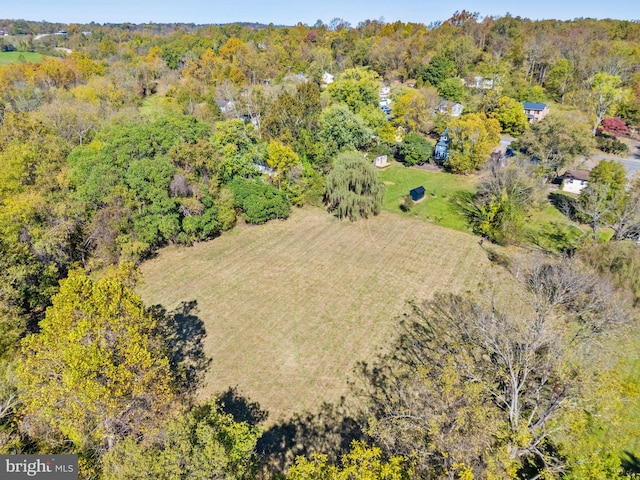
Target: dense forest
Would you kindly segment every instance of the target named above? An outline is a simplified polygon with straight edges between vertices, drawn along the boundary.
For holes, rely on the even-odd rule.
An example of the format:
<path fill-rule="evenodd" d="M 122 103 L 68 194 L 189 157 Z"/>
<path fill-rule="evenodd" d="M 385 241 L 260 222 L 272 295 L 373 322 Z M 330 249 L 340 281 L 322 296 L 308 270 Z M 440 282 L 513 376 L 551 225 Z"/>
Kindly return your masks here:
<path fill-rule="evenodd" d="M 81 478 L 288 478 L 292 479 L 517 478 L 632 478 L 640 472 L 640 360 L 619 354 L 639 351 L 638 306 L 640 299 L 640 181 L 628 178 L 620 163 L 604 160 L 591 171 L 589 186 L 576 196 L 546 191 L 559 175 L 593 153 L 625 156 L 640 127 L 640 23 L 614 20 L 533 21 L 517 17 L 484 17 L 463 11 L 436 25 L 366 21 L 354 27 L 339 19 L 313 25 L 74 25 L 0 19 L 0 124 L 0 453 L 78 453 Z M 252 404 L 244 418 L 224 409 L 240 399 L 204 400 L 197 395 L 198 380 L 208 361 L 187 356 L 175 339 L 176 320 L 160 309 L 146 306 L 135 292 L 138 265 L 169 244 L 190 245 L 215 238 L 237 226 L 288 218 L 293 208 L 323 207 L 339 218 L 355 221 L 379 214 L 385 193 L 372 159 L 383 155 L 408 167 L 426 162 L 457 175 L 478 175 L 477 191 L 455 199 L 471 230 L 486 242 L 492 260 L 503 268 L 516 292 L 510 301 L 444 294 L 416 302 L 386 354 L 361 367 L 353 394 L 364 401 L 333 425 L 340 412 L 301 417 L 297 428 L 307 433 L 305 448 L 290 444 L 276 462 L 266 447 L 260 409 Z M 534 236 L 526 224 L 552 202 L 568 221 L 584 227 L 579 234 L 560 225 Z M 529 123 L 521 102 L 548 103 L 552 111 L 542 122 Z M 502 134 L 514 139 L 512 157 L 491 160 Z M 442 133 L 450 135 L 448 158 L 436 162 L 433 147 Z M 446 102 L 464 105 L 461 117 L 435 111 Z M 2 54 L 18 53 L 17 61 L 3 65 Z"/>

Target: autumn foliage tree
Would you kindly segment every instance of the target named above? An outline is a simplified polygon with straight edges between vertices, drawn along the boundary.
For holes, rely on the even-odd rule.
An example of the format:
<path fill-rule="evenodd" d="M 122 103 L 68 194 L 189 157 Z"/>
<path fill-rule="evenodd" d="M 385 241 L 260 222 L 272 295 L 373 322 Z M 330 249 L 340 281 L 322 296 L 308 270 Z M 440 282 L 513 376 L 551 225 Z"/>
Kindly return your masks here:
<path fill-rule="evenodd" d="M 603 119 L 601 123 L 601 129 L 606 132 L 612 134 L 616 136 L 625 136 L 629 134 L 629 130 L 625 122 L 621 119 L 617 117 L 609 117 Z"/>
<path fill-rule="evenodd" d="M 449 126 L 449 132 L 451 141 L 449 158 L 444 165 L 454 173 L 471 173 L 481 168 L 489 158 L 490 153 L 497 145 L 499 141 L 500 125 L 496 119 L 489 118 L 483 113 L 476 113 L 463 116 L 451 122 Z"/>
<path fill-rule="evenodd" d="M 54 296 L 38 333 L 27 336 L 22 342 L 23 358 L 17 372 L 23 430 L 36 438 L 57 439 L 62 442 L 70 441 L 77 450 L 105 451 L 114 447 L 119 439 L 147 432 L 174 400 L 172 373 L 162 340 L 157 335 L 157 320 L 148 314 L 139 296 L 131 290 L 133 277 L 130 268 L 125 265 L 99 280 L 94 280 L 82 271 L 72 271 L 62 283 L 59 293 Z"/>
<path fill-rule="evenodd" d="M 414 304 L 412 312 L 406 317 L 390 352 L 378 364 L 362 366 L 365 382 L 364 392 L 370 399 L 370 434 L 391 454 L 413 455 L 420 478 L 521 478 L 526 471 L 529 478 L 552 476 L 565 471 L 565 460 L 556 455 L 552 424 L 580 393 L 580 386 L 593 372 L 582 369 L 576 360 L 582 352 L 589 352 L 603 337 L 625 325 L 629 319 L 624 298 L 618 296 L 611 284 L 577 262 L 565 260 L 561 262 L 537 261 L 530 265 L 517 265 L 514 283 L 524 287 L 503 304 L 493 295 L 487 300 L 451 294 L 437 294 L 433 300 Z"/>

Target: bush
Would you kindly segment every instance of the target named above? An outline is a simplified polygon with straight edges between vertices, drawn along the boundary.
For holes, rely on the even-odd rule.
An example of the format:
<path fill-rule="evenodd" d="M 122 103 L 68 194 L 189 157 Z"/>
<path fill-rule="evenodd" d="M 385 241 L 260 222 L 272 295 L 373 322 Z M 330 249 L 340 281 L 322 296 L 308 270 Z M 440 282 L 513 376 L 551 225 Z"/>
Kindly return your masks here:
<path fill-rule="evenodd" d="M 596 144 L 598 149 L 606 153 L 615 154 L 619 155 L 627 153 L 628 149 L 627 145 L 616 138 L 612 136 L 605 134 L 601 134 L 596 136 Z"/>
<path fill-rule="evenodd" d="M 409 212 L 413 207 L 415 203 L 413 200 L 410 195 L 406 195 L 403 200 L 404 200 L 402 204 L 400 205 L 400 209 L 405 212 Z"/>
<path fill-rule="evenodd" d="M 261 179 L 254 179 L 236 178 L 229 184 L 229 188 L 233 191 L 235 200 L 234 205 L 243 211 L 243 216 L 247 222 L 257 224 L 263 223 L 271 219 L 284 219 L 288 218 L 291 208 L 290 203 L 284 193 L 269 185 Z"/>

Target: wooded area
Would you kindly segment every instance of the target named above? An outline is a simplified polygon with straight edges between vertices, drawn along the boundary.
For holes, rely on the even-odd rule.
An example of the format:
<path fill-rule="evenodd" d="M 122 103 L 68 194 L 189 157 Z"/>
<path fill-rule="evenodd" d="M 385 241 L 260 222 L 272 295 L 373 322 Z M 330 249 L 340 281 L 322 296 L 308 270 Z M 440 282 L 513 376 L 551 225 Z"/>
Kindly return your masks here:
<path fill-rule="evenodd" d="M 484 17 L 463 11 L 438 24 L 367 21 L 353 27 L 340 19 L 313 25 L 69 25 L 0 19 L 0 116 L 0 453 L 78 453 L 82 478 L 523 478 L 631 478 L 640 472 L 640 374 L 638 312 L 640 297 L 640 183 L 615 159 L 634 154 L 629 148 L 640 127 L 640 23 L 614 20 L 533 21 L 517 17 Z M 480 246 L 502 276 L 476 288 L 417 298 L 388 340 L 387 351 L 361 365 L 347 402 L 318 412 L 291 412 L 284 446 L 277 444 L 277 427 L 265 427 L 265 412 L 233 390 L 222 400 L 197 395 L 210 362 L 198 332 L 181 332 L 180 319 L 190 315 L 144 304 L 137 292 L 138 266 L 169 245 L 188 246 L 216 238 L 237 227 L 287 219 L 295 208 L 323 207 L 339 220 L 365 223 L 385 209 L 422 224 L 426 220 L 480 235 Z M 425 190 L 447 208 L 425 217 L 404 192 L 402 203 L 384 196 L 403 175 L 375 169 L 374 160 L 383 156 L 402 168 L 428 163 L 461 179 L 459 188 Z M 586 188 L 575 196 L 552 189 L 559 175 L 596 154 L 605 158 L 590 171 Z M 522 102 L 550 105 L 550 114 L 540 121 L 529 121 Z M 434 159 L 434 144 L 444 136 L 447 149 L 443 162 Z M 511 155 L 491 155 L 505 137 L 510 140 Z M 424 256 L 457 255 L 443 245 Z M 504 298 L 505 283 L 514 291 Z"/>

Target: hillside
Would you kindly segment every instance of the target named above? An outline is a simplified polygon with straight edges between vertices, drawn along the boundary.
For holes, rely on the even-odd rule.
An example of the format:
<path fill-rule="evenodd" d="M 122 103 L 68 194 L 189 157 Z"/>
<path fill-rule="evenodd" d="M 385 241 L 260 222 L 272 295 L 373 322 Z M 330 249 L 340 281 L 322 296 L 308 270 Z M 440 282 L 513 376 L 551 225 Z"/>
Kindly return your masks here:
<path fill-rule="evenodd" d="M 141 266 L 145 283 L 139 290 L 147 304 L 159 304 L 173 310 L 181 302 L 197 301 L 197 311 L 191 312 L 204 322 L 207 333 L 205 349 L 213 361 L 202 395 L 215 394 L 233 386 L 268 410 L 272 421 L 315 406 L 321 402 L 337 400 L 346 391 L 346 381 L 357 361 L 370 358 L 392 332 L 395 321 L 407 307 L 407 300 L 427 297 L 437 290 L 478 291 L 494 268 L 474 236 L 386 213 L 370 220 L 353 223 L 339 221 L 317 209 L 296 210 L 290 220 L 234 230 L 215 240 L 190 247 L 172 247 L 162 250 L 157 257 Z"/>

